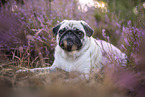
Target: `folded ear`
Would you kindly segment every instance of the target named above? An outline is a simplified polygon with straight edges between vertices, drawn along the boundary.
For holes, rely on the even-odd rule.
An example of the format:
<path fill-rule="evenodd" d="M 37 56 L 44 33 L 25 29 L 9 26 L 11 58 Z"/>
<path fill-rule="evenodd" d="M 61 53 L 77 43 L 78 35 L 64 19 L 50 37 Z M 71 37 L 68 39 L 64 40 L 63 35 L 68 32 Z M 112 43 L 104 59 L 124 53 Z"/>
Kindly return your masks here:
<path fill-rule="evenodd" d="M 69 20 L 64 20 L 61 22 L 52 29 L 53 32 L 56 37 L 58 31 L 60 27 L 64 22 L 68 21 Z"/>
<path fill-rule="evenodd" d="M 86 35 L 89 37 L 91 37 L 94 31 L 93 30 L 86 22 L 82 21 L 81 22 L 81 23 L 83 27 L 86 32 Z"/>
<path fill-rule="evenodd" d="M 61 25 L 62 24 L 59 24 L 52 29 L 52 30 L 55 36 L 56 36 L 59 29 Z"/>

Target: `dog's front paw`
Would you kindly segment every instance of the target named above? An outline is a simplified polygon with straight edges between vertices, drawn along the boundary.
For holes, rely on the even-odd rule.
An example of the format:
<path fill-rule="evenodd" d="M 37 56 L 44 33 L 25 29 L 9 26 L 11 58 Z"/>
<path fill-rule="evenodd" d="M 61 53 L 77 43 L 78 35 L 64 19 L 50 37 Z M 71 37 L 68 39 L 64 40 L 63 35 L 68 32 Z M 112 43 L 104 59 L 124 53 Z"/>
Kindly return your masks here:
<path fill-rule="evenodd" d="M 23 73 L 34 72 L 33 70 L 29 69 L 25 70 L 17 70 L 16 73 Z"/>
<path fill-rule="evenodd" d="M 37 73 L 46 73 L 55 72 L 57 70 L 55 68 L 47 67 L 43 68 L 38 68 L 30 69 L 20 70 L 16 71 L 16 73 L 20 73 L 21 72 L 26 73 L 30 72 Z"/>

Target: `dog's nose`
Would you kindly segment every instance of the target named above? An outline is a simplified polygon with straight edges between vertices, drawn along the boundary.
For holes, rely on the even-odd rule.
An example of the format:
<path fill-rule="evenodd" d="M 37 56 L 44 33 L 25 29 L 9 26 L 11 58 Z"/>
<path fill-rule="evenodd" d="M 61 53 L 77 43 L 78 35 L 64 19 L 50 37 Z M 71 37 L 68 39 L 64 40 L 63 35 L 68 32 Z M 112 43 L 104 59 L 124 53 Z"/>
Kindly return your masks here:
<path fill-rule="evenodd" d="M 71 39 L 67 39 L 67 50 L 70 51 L 71 51 L 73 45 L 73 41 Z"/>
<path fill-rule="evenodd" d="M 73 41 L 71 39 L 67 39 L 67 46 L 72 46 L 73 45 Z"/>

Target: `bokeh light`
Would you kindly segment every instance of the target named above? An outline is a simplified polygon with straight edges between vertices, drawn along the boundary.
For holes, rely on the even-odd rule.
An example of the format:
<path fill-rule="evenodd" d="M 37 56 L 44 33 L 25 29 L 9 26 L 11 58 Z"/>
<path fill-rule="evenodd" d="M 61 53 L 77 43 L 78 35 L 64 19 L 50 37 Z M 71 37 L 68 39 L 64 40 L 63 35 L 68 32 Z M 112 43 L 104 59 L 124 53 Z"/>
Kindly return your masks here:
<path fill-rule="evenodd" d="M 102 1 L 86 0 L 79 0 L 78 3 L 78 9 L 82 11 L 83 12 L 89 11 L 88 10 L 89 7 L 100 8 L 104 10 L 104 8 L 106 12 L 107 10 L 106 4 Z"/>

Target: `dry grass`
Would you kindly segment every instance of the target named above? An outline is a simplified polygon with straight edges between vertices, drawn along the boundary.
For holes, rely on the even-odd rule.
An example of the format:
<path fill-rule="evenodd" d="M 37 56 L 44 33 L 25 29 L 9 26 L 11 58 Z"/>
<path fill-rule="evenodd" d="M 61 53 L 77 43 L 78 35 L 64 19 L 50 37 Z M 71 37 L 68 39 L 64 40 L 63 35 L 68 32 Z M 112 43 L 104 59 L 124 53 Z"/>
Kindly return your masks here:
<path fill-rule="evenodd" d="M 116 70 L 117 69 L 110 68 L 103 70 L 104 72 L 95 73 L 95 72 L 91 74 L 89 79 L 87 80 L 79 77 L 79 73 L 75 72 L 71 72 L 69 73 L 62 70 L 57 70 L 57 71 L 50 74 L 46 73 L 48 72 L 34 74 L 34 73 L 29 72 L 25 73 L 21 72 L 22 73 L 16 73 L 14 72 L 18 69 L 15 67 L 8 67 L 6 68 L 1 70 L 0 84 L 1 90 L 0 95 L 5 95 L 1 97 L 14 97 L 12 96 L 19 97 L 69 97 L 118 97 L 143 97 L 144 95 L 142 94 L 144 89 L 144 84 L 143 86 L 144 81 L 143 72 L 134 73 L 136 72 L 129 70 L 128 70 L 124 68 L 120 68 Z"/>

